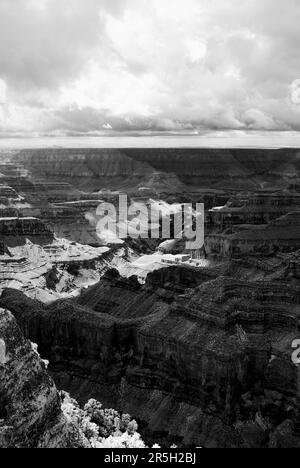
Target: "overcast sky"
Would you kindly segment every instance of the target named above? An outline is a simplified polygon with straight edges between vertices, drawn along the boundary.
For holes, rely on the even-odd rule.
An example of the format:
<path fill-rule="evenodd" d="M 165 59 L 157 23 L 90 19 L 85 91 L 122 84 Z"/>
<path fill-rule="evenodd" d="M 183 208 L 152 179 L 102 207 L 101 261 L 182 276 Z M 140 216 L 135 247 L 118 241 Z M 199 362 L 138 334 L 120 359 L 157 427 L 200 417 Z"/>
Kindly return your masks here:
<path fill-rule="evenodd" d="M 31 134 L 72 134 L 94 132 L 162 131 L 187 132 L 245 129 L 264 130 L 300 130 L 300 0 L 0 0 L 0 135 Z"/>

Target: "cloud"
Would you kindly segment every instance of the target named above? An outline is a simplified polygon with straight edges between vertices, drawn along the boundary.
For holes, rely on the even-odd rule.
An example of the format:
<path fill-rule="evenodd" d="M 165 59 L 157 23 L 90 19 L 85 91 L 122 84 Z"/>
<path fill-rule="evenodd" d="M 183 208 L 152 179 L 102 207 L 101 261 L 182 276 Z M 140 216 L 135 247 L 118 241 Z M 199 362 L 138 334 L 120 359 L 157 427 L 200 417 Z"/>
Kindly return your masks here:
<path fill-rule="evenodd" d="M 108 123 L 104 123 L 106 124 L 103 124 L 102 128 L 105 130 L 111 130 L 114 128 Z"/>
<path fill-rule="evenodd" d="M 6 102 L 6 96 L 7 88 L 6 84 L 4 80 L 0 79 L 0 105 L 4 105 Z"/>
<path fill-rule="evenodd" d="M 292 103 L 298 105 L 300 104 L 300 79 L 294 80 L 290 87 L 291 97 L 290 95 Z"/>
<path fill-rule="evenodd" d="M 100 17 L 97 13 L 97 0 L 88 0 L 84 2 L 84 9 L 80 0 L 65 0 L 63 5 L 57 0 L 32 0 L 28 1 L 20 0 L 0 0 L 0 73 L 11 88 L 12 92 L 27 93 L 31 94 L 37 91 L 56 91 L 62 82 L 66 82 L 73 79 L 80 72 L 84 62 L 93 56 L 95 47 L 101 38 L 101 26 Z"/>
<path fill-rule="evenodd" d="M 232 0 L 118 0 L 13 0 L 0 0 L 0 109 L 5 102 L 5 112 L 0 113 L 0 133 L 50 133 L 54 132 L 77 133 L 150 130 L 155 131 L 198 131 L 210 129 L 300 130 L 300 58 L 298 48 L 300 40 L 300 3 L 296 0 L 246 0 L 239 2 Z"/>

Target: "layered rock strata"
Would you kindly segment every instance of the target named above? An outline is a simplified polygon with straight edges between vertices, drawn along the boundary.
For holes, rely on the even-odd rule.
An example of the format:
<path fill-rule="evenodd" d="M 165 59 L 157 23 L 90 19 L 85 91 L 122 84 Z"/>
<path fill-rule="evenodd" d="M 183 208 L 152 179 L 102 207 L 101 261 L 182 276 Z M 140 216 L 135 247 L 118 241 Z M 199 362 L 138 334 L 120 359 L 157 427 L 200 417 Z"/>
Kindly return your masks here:
<path fill-rule="evenodd" d="M 208 254 L 217 256 L 223 258 L 241 258 L 247 256 L 254 256 L 258 257 L 265 256 L 273 256 L 279 253 L 286 253 L 296 251 L 300 249 L 300 211 L 296 211 L 288 214 L 273 221 L 267 225 L 257 226 L 242 226 L 241 229 L 233 233 L 224 231 L 220 234 L 216 233 L 209 234 L 206 239 L 206 250 Z"/>
<path fill-rule="evenodd" d="M 30 341 L 25 340 L 13 316 L 7 311 L 0 308 L 0 448 L 57 448 L 84 447 L 84 442 L 76 428 L 69 424 L 62 413 L 60 396 L 53 381 L 46 372 L 45 364 L 38 355 Z"/>
<path fill-rule="evenodd" d="M 299 150 L 295 149 L 264 150 L 254 149 L 228 149 L 224 150 L 204 149 L 136 149 L 108 150 L 104 149 L 70 150 L 47 150 L 39 150 L 23 151 L 13 157 L 16 164 L 22 164 L 37 177 L 40 176 L 48 178 L 69 180 L 82 186 L 93 185 L 95 189 L 108 186 L 115 187 L 125 182 L 132 187 L 141 184 L 139 178 L 158 172 L 175 174 L 179 180 L 190 187 L 223 189 L 239 191 L 247 189 L 255 190 L 268 187 L 295 187 L 299 184 L 300 176 Z"/>
<path fill-rule="evenodd" d="M 82 401 L 91 397 L 101 397 L 104 404 L 129 412 L 140 421 L 144 436 L 150 440 L 175 441 L 184 445 L 202 445 L 206 447 L 244 447 L 299 446 L 299 371 L 291 359 L 293 340 L 297 337 L 300 314 L 299 310 L 300 292 L 299 287 L 285 284 L 253 284 L 222 277 L 210 280 L 200 277 L 191 290 L 182 280 L 175 267 L 171 270 L 161 270 L 149 276 L 145 286 L 141 286 L 134 277 L 128 280 L 121 279 L 116 271 L 108 272 L 99 284 L 88 291 L 76 302 L 59 302 L 46 307 L 38 302 L 33 302 L 18 293 L 8 290 L 3 293 L 0 304 L 13 312 L 26 335 L 40 344 L 41 352 L 51 361 L 50 370 L 58 385 L 70 391 Z"/>
<path fill-rule="evenodd" d="M 239 225 L 262 225 L 267 224 L 283 216 L 295 211 L 300 210 L 300 195 L 283 192 L 279 193 L 259 192 L 254 194 L 249 193 L 239 194 L 231 198 L 225 206 L 214 208 L 210 210 L 210 223 L 215 230 L 224 230 Z"/>

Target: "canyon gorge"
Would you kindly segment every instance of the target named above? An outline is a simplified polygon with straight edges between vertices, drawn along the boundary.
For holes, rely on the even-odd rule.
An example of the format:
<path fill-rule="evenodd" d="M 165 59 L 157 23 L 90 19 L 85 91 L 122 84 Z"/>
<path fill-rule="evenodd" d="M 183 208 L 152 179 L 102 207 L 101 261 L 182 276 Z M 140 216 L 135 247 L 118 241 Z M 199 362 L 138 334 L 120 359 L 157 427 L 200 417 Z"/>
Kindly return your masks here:
<path fill-rule="evenodd" d="M 147 445 L 218 448 L 300 448 L 300 369 L 292 360 L 293 342 L 300 338 L 300 149 L 109 149 L 56 149 L 1 151 L 0 156 L 0 446 L 71 447 L 88 445 L 62 413 L 60 392 L 66 391 L 83 407 L 91 398 L 100 401 L 105 408 L 113 408 L 121 414 L 130 414 L 137 422 L 143 439 Z M 105 239 L 97 230 L 97 208 L 103 202 L 117 205 L 120 194 L 126 194 L 130 201 L 160 204 L 166 211 L 174 204 L 205 203 L 205 242 L 202 249 L 192 253 L 185 250 L 185 243 L 160 245 L 167 239 Z M 31 348 L 36 342 L 40 356 Z M 178 254 L 185 255 L 189 260 L 179 260 Z"/>

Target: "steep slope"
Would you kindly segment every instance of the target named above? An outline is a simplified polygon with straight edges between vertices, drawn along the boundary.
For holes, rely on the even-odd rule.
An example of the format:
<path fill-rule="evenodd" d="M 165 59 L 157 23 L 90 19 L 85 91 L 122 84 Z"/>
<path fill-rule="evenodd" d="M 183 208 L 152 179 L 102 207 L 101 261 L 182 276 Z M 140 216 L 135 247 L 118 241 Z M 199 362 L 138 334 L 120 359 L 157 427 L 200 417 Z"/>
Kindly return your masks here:
<path fill-rule="evenodd" d="M 33 178 L 39 178 L 43 180 L 60 180 L 67 181 L 77 188 L 92 190 L 99 190 L 104 187 L 122 186 L 128 180 L 129 186 L 136 186 L 146 176 L 152 173 L 153 169 L 146 163 L 136 161 L 118 150 L 39 150 L 35 151 L 22 151 L 15 159 L 26 167 L 31 173 Z"/>
<path fill-rule="evenodd" d="M 11 313 L 1 309 L 0 314 L 0 448 L 56 448 L 83 447 L 84 443 L 75 427 L 69 424 L 62 413 L 60 396 L 52 380 L 47 374 L 45 365 L 36 352 L 30 342 L 25 340 Z"/>
<path fill-rule="evenodd" d="M 218 234 L 212 234 L 208 235 L 205 241 L 206 245 L 206 249 L 209 254 L 225 258 L 242 258 L 247 256 L 251 256 L 259 258 L 274 256 L 278 253 L 285 253 L 294 252 L 300 249 L 300 211 L 294 211 L 280 217 L 265 225 L 242 226 L 242 228 L 236 232 L 229 231 Z"/>
<path fill-rule="evenodd" d="M 31 172 L 34 177 L 46 180 L 67 181 L 78 187 L 84 187 L 96 190 L 108 186 L 112 188 L 136 187 L 142 180 L 147 181 L 147 177 L 158 172 L 168 174 L 175 174 L 181 182 L 190 187 L 222 189 L 233 190 L 285 187 L 300 182 L 300 165 L 299 150 L 289 149 L 270 150 L 250 149 L 204 149 L 120 149 L 116 150 L 98 149 L 63 149 L 25 150 L 13 156 L 12 160 L 16 168 L 23 164 L 24 170 Z"/>

